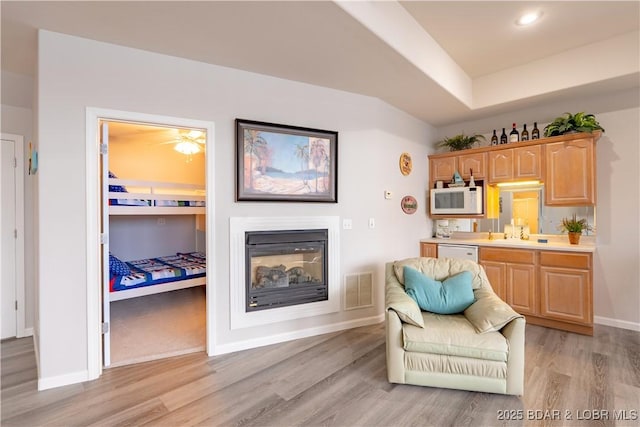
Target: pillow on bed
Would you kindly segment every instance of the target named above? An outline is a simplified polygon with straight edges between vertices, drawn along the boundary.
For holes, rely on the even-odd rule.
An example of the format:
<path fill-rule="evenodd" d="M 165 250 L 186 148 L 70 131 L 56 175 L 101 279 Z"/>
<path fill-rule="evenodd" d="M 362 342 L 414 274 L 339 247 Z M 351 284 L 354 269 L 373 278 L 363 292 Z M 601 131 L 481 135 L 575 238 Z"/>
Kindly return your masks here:
<path fill-rule="evenodd" d="M 126 188 L 124 186 L 116 185 L 109 185 L 109 192 L 128 192 Z M 111 171 L 108 171 L 108 178 L 112 178 L 117 179 L 117 175 L 116 177 Z"/>
<path fill-rule="evenodd" d="M 124 276 L 128 276 L 131 272 L 129 266 L 125 263 L 110 253 L 109 256 L 109 268 L 111 273 L 115 275 Z"/>

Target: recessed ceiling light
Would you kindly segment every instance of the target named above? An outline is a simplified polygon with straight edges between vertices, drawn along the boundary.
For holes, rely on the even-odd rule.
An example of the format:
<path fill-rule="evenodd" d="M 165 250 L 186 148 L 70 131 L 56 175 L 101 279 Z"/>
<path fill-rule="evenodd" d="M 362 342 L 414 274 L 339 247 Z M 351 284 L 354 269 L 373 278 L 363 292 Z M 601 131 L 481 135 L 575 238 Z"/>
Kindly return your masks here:
<path fill-rule="evenodd" d="M 532 24 L 538 20 L 542 16 L 542 12 L 532 12 L 524 14 L 516 21 L 517 25 L 523 26 L 527 26 Z"/>

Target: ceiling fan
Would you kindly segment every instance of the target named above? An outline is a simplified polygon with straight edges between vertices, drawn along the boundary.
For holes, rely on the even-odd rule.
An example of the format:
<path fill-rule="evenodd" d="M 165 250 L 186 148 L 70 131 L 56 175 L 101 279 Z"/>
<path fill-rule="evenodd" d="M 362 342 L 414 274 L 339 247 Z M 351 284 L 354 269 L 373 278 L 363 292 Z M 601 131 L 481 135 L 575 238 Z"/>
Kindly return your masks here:
<path fill-rule="evenodd" d="M 174 149 L 179 152 L 186 155 L 191 155 L 199 153 L 203 148 L 206 142 L 205 132 L 197 129 L 178 129 L 178 134 L 173 142 L 174 144 Z"/>

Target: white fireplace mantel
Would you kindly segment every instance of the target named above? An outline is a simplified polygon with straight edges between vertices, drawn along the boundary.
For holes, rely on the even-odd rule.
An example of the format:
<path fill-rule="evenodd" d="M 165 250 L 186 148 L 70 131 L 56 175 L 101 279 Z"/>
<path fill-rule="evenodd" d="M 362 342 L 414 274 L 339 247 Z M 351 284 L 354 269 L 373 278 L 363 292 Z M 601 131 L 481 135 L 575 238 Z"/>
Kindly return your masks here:
<path fill-rule="evenodd" d="M 339 245 L 340 241 L 338 216 L 320 216 L 316 217 L 230 217 L 230 297 L 231 309 L 230 325 L 232 330 L 320 315 L 338 312 L 341 306 L 341 291 L 339 253 Z M 310 303 L 250 312 L 246 312 L 245 259 L 245 233 L 252 231 L 328 229 L 328 300 Z"/>

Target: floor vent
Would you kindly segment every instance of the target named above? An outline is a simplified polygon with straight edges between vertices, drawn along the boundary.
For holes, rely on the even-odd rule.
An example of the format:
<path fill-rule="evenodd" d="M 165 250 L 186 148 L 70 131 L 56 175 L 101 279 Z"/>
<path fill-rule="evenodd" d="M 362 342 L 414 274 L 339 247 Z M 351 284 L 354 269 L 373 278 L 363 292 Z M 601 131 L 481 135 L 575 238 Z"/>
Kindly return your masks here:
<path fill-rule="evenodd" d="M 345 310 L 369 307 L 373 305 L 373 273 L 369 272 L 346 275 L 344 280 L 345 284 Z"/>

